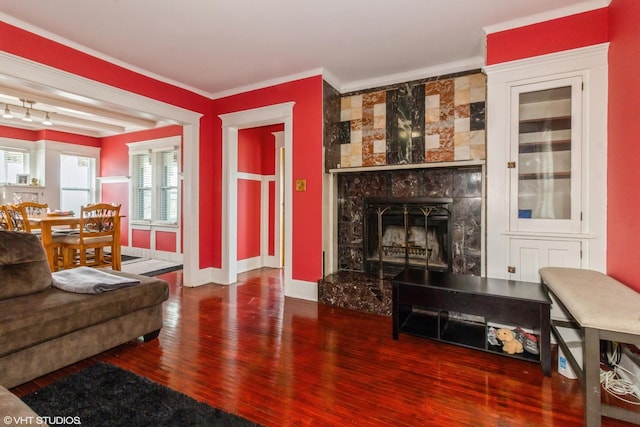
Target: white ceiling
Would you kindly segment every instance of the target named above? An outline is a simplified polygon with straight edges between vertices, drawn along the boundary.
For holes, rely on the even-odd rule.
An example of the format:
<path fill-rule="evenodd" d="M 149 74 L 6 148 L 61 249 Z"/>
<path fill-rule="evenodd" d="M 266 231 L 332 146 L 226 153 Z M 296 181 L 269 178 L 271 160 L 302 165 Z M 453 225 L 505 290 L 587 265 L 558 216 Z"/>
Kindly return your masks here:
<path fill-rule="evenodd" d="M 214 98 L 322 72 L 326 79 L 339 90 L 344 92 L 481 67 L 484 63 L 484 28 L 495 30 L 606 6 L 610 0 L 270 0 L 186 0 L 3 0 L 0 4 L 0 19 L 137 71 Z M 0 94 L 7 83 L 0 78 Z M 44 109 L 46 102 L 34 105 Z"/>

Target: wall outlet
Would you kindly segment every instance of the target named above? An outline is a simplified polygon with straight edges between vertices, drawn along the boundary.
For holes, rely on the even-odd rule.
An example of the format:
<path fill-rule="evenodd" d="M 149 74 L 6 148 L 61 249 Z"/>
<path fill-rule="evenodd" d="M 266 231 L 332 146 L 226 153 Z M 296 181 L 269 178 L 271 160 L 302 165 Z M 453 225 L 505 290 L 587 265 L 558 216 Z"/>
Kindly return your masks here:
<path fill-rule="evenodd" d="M 640 356 L 639 356 L 631 351 L 626 344 L 621 344 L 622 352 L 619 366 L 629 371 L 631 375 L 620 369 L 616 371 L 622 379 L 623 378 L 632 383 L 635 391 L 635 396 L 640 400 Z"/>

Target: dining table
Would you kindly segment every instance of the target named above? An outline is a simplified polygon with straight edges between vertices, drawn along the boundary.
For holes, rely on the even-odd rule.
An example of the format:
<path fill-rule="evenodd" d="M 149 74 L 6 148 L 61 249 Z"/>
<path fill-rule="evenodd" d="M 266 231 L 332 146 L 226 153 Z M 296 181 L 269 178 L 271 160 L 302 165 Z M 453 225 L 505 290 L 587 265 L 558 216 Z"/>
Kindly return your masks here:
<path fill-rule="evenodd" d="M 53 235 L 54 230 L 68 230 L 77 229 L 81 224 L 81 219 L 79 216 L 53 213 L 46 213 L 41 215 L 29 216 L 29 221 L 33 226 L 40 229 L 41 237 L 41 241 L 45 251 L 51 270 L 55 272 L 56 268 Z M 112 249 L 112 270 L 121 271 L 121 243 L 119 233 L 115 233 Z"/>

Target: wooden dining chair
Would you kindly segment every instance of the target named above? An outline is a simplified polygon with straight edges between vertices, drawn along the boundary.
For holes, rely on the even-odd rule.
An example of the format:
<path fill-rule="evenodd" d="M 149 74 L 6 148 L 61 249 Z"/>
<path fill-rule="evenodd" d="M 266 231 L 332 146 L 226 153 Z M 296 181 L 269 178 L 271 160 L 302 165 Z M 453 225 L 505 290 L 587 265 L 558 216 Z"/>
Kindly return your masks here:
<path fill-rule="evenodd" d="M 0 205 L 0 230 L 13 230 L 13 227 L 12 222 L 9 216 L 9 211 L 7 206 L 5 205 Z"/>
<path fill-rule="evenodd" d="M 120 223 L 119 213 L 121 205 L 117 204 L 98 203 L 81 207 L 80 216 L 80 226 L 77 234 L 68 235 L 62 238 L 63 268 L 72 268 L 83 266 L 101 267 L 110 266 L 115 270 L 120 270 L 120 262 L 116 257 L 119 253 L 119 248 L 114 247 L 119 243 Z M 106 248 L 111 248 L 107 253 Z"/>
<path fill-rule="evenodd" d="M 8 204 L 10 205 L 6 205 L 6 209 L 8 217 L 10 224 L 10 228 L 15 231 L 29 232 L 27 227 L 29 227 L 28 222 L 24 217 L 22 212 L 18 206 L 13 204 Z"/>
<path fill-rule="evenodd" d="M 45 215 L 49 205 L 45 203 L 29 202 L 22 202 L 17 204 L 6 205 L 11 230 L 34 234 L 41 238 L 41 231 L 39 226 L 31 223 L 28 217 Z M 63 269 L 62 246 L 61 238 L 65 236 L 53 230 L 52 238 L 54 254 L 53 265 L 55 270 Z"/>
<path fill-rule="evenodd" d="M 45 215 L 48 209 L 48 203 L 43 203 L 33 202 L 27 201 L 29 202 L 22 202 L 14 205 L 19 212 L 20 219 L 22 223 L 20 227 L 21 227 L 21 231 L 37 234 L 39 233 L 39 226 L 31 224 L 29 220 L 29 217 Z"/>

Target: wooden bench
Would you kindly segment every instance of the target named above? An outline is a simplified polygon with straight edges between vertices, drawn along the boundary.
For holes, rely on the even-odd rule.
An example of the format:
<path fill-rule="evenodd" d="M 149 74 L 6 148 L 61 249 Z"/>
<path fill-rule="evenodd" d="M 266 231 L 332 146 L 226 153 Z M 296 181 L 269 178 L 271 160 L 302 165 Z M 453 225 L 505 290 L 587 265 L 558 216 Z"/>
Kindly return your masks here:
<path fill-rule="evenodd" d="M 543 285 L 570 318 L 570 322 L 552 320 L 552 331 L 565 355 L 584 387 L 585 426 L 601 426 L 601 415 L 633 423 L 640 424 L 640 412 L 602 403 L 600 381 L 600 340 L 612 341 L 640 345 L 640 293 L 602 273 L 590 270 L 552 267 L 546 267 L 539 270 Z M 583 369 L 579 365 L 556 327 L 571 326 L 580 330 L 583 338 Z"/>

